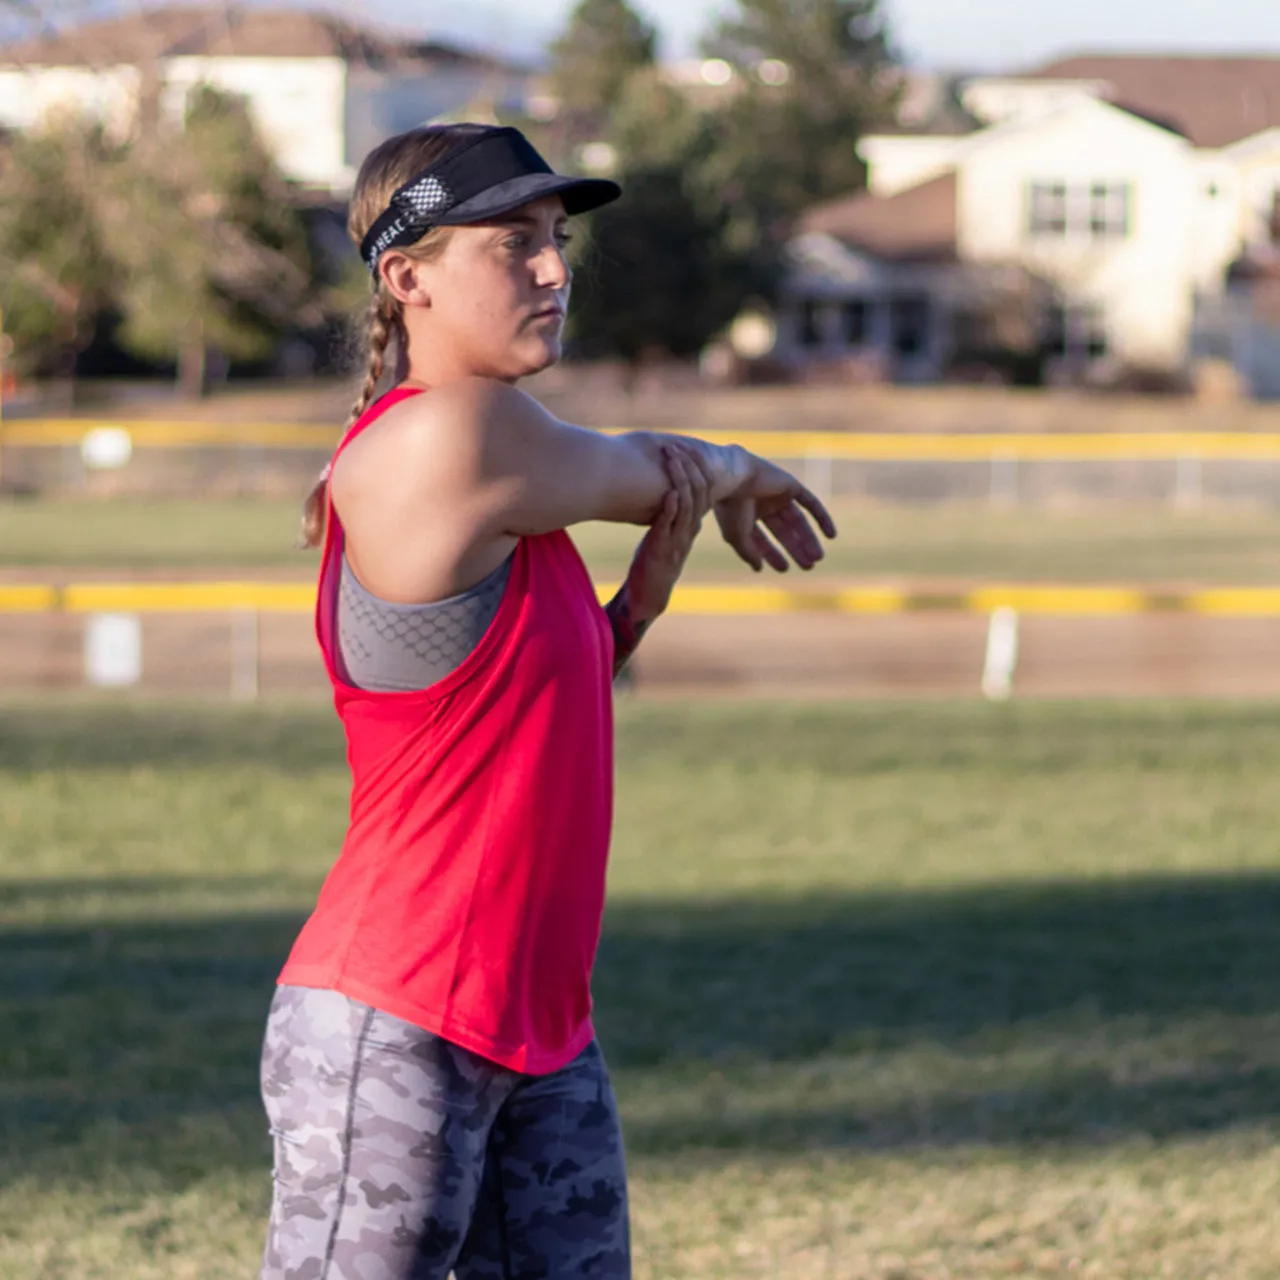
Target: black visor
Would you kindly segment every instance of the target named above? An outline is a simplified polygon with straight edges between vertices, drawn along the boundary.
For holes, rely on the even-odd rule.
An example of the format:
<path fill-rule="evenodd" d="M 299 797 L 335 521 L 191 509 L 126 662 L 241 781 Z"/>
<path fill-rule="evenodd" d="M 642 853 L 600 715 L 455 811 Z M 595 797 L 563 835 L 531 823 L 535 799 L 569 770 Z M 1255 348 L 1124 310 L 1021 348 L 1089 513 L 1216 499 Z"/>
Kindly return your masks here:
<path fill-rule="evenodd" d="M 387 250 L 416 243 L 433 226 L 471 224 L 493 218 L 545 196 L 560 195 L 569 215 L 584 213 L 619 198 L 622 189 L 610 180 L 574 178 L 556 174 L 525 137 L 515 128 L 498 128 L 483 132 L 395 191 L 388 208 L 374 223 L 361 244 L 361 255 L 370 271 L 376 275 L 380 258 Z"/>

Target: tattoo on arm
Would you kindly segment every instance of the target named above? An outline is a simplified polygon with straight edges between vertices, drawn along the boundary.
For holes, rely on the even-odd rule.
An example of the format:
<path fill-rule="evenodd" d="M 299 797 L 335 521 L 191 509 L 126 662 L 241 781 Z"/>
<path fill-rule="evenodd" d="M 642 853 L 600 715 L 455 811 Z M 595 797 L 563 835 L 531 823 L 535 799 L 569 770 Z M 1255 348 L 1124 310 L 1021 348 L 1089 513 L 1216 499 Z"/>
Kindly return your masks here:
<path fill-rule="evenodd" d="M 632 613 L 628 589 L 625 584 L 605 608 L 612 627 L 615 643 L 613 674 L 615 679 L 619 676 L 636 649 L 651 624 L 651 620 L 636 620 Z"/>

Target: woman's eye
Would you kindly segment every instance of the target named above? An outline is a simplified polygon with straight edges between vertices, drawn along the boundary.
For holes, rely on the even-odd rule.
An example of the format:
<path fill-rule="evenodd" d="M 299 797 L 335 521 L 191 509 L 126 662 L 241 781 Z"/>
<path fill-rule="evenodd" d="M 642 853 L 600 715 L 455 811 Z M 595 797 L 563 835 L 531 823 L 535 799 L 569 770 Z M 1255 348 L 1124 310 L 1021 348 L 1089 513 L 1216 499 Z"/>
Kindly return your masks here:
<path fill-rule="evenodd" d="M 562 232 L 557 234 L 556 239 L 557 243 L 562 250 L 572 243 L 574 238 L 572 234 L 568 232 Z"/>
<path fill-rule="evenodd" d="M 515 249 L 522 249 L 527 247 L 529 243 L 529 238 L 525 235 L 515 235 L 507 239 L 507 247 Z"/>

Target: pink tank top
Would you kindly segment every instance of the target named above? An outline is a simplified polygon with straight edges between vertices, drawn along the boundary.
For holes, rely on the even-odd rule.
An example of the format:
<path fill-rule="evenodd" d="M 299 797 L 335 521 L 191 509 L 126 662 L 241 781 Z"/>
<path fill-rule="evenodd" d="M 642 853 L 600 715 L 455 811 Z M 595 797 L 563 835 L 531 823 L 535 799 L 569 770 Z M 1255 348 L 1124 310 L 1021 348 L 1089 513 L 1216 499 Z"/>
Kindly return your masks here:
<path fill-rule="evenodd" d="M 565 531 L 520 539 L 500 610 L 478 646 L 456 671 L 422 692 L 372 693 L 345 684 L 336 661 L 335 605 L 345 535 L 330 505 L 318 593 L 316 631 L 347 740 L 353 788 L 347 837 L 280 977 L 280 983 L 338 990 L 516 1071 L 546 1074 L 570 1062 L 592 1039 L 590 978 L 600 931 L 612 813 L 612 632 L 583 562 Z M 415 392 L 398 390 L 381 399 L 348 431 L 337 452 L 388 409 Z"/>

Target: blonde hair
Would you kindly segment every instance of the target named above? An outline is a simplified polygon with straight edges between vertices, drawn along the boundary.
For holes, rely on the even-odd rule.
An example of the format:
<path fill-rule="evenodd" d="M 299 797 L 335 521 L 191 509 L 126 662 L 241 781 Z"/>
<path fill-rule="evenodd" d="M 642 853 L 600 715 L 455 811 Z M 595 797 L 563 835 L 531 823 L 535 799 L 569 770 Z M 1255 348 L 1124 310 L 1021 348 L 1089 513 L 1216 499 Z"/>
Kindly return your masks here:
<path fill-rule="evenodd" d="M 465 123 L 422 127 L 389 138 L 368 154 L 359 171 L 349 210 L 347 228 L 349 237 L 358 248 L 372 225 L 387 208 L 395 191 L 478 133 L 493 131 L 493 126 Z M 366 362 L 365 378 L 347 419 L 348 428 L 361 417 L 373 401 L 387 366 L 388 353 L 394 340 L 395 371 L 399 379 L 407 373 L 407 337 L 402 307 L 379 274 L 363 325 Z M 327 465 L 303 506 L 301 543 L 305 547 L 317 547 L 323 539 L 327 507 L 329 469 Z M 423 263 L 437 259 L 445 247 L 451 229 L 435 226 L 413 245 L 397 250 Z"/>

